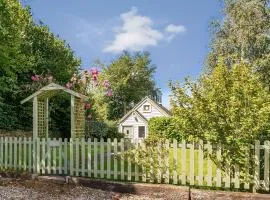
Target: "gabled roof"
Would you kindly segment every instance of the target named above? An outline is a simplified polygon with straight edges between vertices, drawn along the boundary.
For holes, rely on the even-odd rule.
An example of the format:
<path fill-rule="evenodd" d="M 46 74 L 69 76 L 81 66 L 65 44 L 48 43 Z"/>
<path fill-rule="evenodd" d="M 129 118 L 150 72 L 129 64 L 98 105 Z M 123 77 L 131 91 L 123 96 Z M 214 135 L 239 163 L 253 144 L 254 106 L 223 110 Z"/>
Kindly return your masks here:
<path fill-rule="evenodd" d="M 22 104 L 33 99 L 34 97 L 39 96 L 46 96 L 49 92 L 53 92 L 53 94 L 57 94 L 60 91 L 62 91 L 70 94 L 78 98 L 85 100 L 89 99 L 88 98 L 87 96 L 81 94 L 69 89 L 62 86 L 54 83 L 51 83 L 46 86 L 41 88 L 41 89 L 29 96 L 23 100 L 21 101 L 21 105 Z"/>
<path fill-rule="evenodd" d="M 119 124 L 120 123 L 122 122 L 134 112 L 136 112 L 137 113 L 147 121 L 148 121 L 145 117 L 138 112 L 136 110 L 143 104 L 147 101 L 148 101 L 154 106 L 162 113 L 167 116 L 171 116 L 172 115 L 170 111 L 168 109 L 161 105 L 157 103 L 147 96 L 144 98 L 128 112 L 119 120 Z"/>

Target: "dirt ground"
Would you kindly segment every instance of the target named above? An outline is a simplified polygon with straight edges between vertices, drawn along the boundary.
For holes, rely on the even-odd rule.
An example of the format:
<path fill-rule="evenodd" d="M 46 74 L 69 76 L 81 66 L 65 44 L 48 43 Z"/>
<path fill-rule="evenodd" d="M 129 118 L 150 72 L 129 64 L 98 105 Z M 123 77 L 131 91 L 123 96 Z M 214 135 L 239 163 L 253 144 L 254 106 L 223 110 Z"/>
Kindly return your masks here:
<path fill-rule="evenodd" d="M 112 192 L 110 191 L 106 191 L 98 189 L 94 189 L 89 187 L 79 186 L 68 184 L 50 183 L 31 180 L 20 181 L 12 181 L 7 184 L 3 184 L 0 187 L 0 200 L 26 199 L 30 199 L 29 200 L 33 199 L 46 200 L 58 199 L 87 200 L 85 199 L 94 200 L 119 200 L 117 199 L 126 200 L 130 199 L 133 200 L 147 200 L 154 199 L 158 200 L 167 199 L 179 199 L 179 198 L 171 196 L 171 198 L 167 198 L 167 194 L 163 193 L 149 193 L 149 195 L 138 195 Z"/>
<path fill-rule="evenodd" d="M 132 185 L 133 191 L 126 184 L 124 187 L 120 183 L 101 181 L 87 181 L 89 186 L 84 186 L 80 184 L 70 184 L 53 182 L 52 180 L 42 181 L 35 179 L 26 179 L 6 178 L 0 177 L 0 200 L 23 200 L 25 199 L 30 200 L 34 199 L 43 200 L 53 200 L 57 199 L 74 200 L 84 200 L 88 199 L 99 200 L 161 200 L 165 199 L 167 200 L 171 199 L 180 200 L 209 200 L 207 199 L 222 200 L 224 199 L 229 200 L 265 200 L 270 199 L 270 194 L 257 194 L 245 192 L 231 192 L 207 190 L 193 189 L 186 187 L 167 185 L 143 184 L 138 184 Z M 86 181 L 86 178 L 81 180 Z M 124 192 L 125 187 L 127 192 Z"/>

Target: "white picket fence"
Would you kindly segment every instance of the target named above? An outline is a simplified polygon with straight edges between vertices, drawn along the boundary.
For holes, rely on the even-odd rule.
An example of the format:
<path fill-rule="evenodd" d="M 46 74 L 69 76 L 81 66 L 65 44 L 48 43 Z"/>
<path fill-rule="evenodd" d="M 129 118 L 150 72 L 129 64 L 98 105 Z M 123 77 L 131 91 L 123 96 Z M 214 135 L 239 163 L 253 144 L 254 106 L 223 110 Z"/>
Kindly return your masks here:
<path fill-rule="evenodd" d="M 115 156 L 124 152 L 127 148 L 129 142 L 123 139 L 119 141 L 116 139 L 108 139 L 105 143 L 103 139 L 77 139 L 68 141 L 67 139 L 41 139 L 4 137 L 0 137 L 0 168 L 10 168 L 18 170 L 25 170 L 32 173 L 45 174 L 51 174 L 89 177 L 128 181 L 145 182 L 152 181 L 147 178 L 144 166 L 138 166 L 134 164 L 129 160 L 125 158 L 120 158 Z M 207 151 L 214 154 L 220 159 L 222 155 L 222 149 L 214 147 L 208 143 L 204 145 L 202 141 L 197 144 L 187 144 L 184 140 L 181 144 L 175 140 L 172 142 L 166 141 L 166 147 L 169 153 L 165 160 L 167 167 L 166 171 L 161 175 L 161 179 L 158 179 L 158 183 L 162 183 L 213 187 L 222 188 L 249 189 L 269 191 L 269 152 L 270 144 L 268 140 L 262 145 L 256 140 L 253 148 L 255 161 L 254 172 L 254 180 L 249 183 L 242 182 L 240 178 L 240 170 L 237 166 L 233 174 L 229 172 L 224 173 L 212 162 L 210 158 L 205 156 L 203 151 Z M 144 143 L 135 143 L 135 146 L 142 145 Z M 261 171 L 261 165 L 263 160 L 263 171 Z M 261 154 L 263 156 L 260 160 Z"/>

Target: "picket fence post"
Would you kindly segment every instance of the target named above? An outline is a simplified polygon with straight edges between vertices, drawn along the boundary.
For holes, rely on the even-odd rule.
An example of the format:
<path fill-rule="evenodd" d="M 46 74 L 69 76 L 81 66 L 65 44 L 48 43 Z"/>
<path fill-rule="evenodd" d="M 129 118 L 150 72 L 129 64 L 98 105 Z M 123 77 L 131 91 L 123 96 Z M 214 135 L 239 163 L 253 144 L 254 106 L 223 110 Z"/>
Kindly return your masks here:
<path fill-rule="evenodd" d="M 260 141 L 256 140 L 255 142 L 254 159 L 254 181 L 253 190 L 251 190 L 255 193 L 259 188 L 260 180 L 260 162 L 259 164 L 260 158 Z"/>
<path fill-rule="evenodd" d="M 264 144 L 264 189 L 267 191 L 269 191 L 269 150 L 270 146 L 269 141 L 265 141 Z"/>

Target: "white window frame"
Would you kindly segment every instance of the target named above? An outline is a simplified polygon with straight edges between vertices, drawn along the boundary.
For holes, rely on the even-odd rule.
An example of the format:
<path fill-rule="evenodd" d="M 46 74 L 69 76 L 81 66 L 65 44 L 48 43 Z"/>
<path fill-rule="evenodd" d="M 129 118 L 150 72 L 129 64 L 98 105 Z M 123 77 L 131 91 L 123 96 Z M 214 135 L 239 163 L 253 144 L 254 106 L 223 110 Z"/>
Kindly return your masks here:
<path fill-rule="evenodd" d="M 150 113 L 152 111 L 152 107 L 151 104 L 144 104 L 143 107 L 143 112 L 146 113 Z M 145 108 L 144 110 L 145 106 L 149 106 L 149 110 L 145 110 Z"/>

